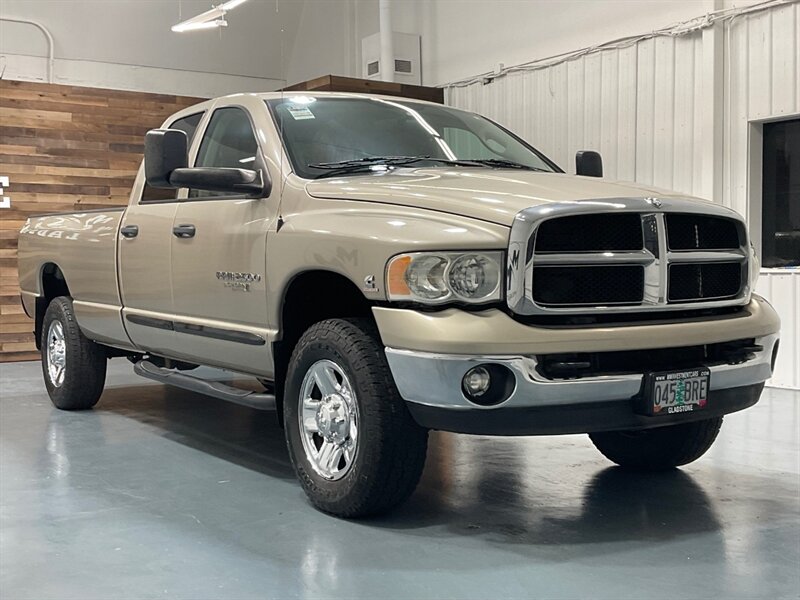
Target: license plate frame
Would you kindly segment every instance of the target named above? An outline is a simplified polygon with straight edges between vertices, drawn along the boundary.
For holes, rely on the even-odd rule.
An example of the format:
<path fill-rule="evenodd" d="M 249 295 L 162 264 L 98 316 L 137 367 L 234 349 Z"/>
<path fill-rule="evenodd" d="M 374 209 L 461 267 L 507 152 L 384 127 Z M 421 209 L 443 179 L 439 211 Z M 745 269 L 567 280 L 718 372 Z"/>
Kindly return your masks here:
<path fill-rule="evenodd" d="M 710 384 L 710 369 L 702 367 L 647 373 L 643 397 L 643 406 L 645 414 L 656 417 L 669 416 L 692 413 L 706 409 L 708 405 L 708 399 Z"/>

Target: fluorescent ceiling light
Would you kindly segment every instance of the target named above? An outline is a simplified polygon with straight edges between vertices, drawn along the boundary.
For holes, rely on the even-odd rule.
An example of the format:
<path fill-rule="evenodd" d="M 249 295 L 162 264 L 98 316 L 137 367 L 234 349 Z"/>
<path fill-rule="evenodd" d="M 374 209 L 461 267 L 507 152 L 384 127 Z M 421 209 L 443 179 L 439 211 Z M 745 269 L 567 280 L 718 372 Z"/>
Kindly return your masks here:
<path fill-rule="evenodd" d="M 228 0 L 228 1 L 213 7 L 207 11 L 171 27 L 172 32 L 182 32 L 201 29 L 207 29 L 228 26 L 225 17 L 226 13 L 244 3 L 247 0 Z"/>
<path fill-rule="evenodd" d="M 191 23 L 183 23 L 176 25 L 170 29 L 174 32 L 180 32 L 203 29 L 208 29 L 227 26 L 227 22 L 223 19 L 220 19 L 212 21 Z"/>

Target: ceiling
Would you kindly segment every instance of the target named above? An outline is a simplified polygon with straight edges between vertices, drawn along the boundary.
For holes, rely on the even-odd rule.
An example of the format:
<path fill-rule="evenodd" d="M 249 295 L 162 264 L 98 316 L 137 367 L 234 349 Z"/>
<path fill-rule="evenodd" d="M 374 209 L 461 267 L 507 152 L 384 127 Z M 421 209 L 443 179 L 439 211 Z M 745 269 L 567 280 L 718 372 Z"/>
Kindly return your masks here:
<path fill-rule="evenodd" d="M 55 42 L 55 56 L 59 59 L 72 59 L 277 79 L 285 79 L 289 58 L 306 0 L 250 0 L 228 14 L 229 27 L 178 34 L 169 31 L 173 24 L 198 14 L 210 8 L 211 0 L 90 0 L 76 1 L 54 0 L 1 0 L 0 16 L 22 17 L 39 21 L 52 32 Z M 45 40 L 29 26 L 0 21 L 0 53 L 44 56 L 46 52 Z"/>

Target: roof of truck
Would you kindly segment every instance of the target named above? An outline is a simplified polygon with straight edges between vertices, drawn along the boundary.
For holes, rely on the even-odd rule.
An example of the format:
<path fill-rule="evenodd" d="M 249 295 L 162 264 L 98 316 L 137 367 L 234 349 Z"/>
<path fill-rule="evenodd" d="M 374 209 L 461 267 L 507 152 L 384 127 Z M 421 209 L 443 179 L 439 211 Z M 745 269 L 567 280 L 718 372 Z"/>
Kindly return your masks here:
<path fill-rule="evenodd" d="M 441 105 L 437 103 L 413 98 L 381 94 L 375 94 L 348 92 L 326 91 L 310 91 L 286 91 L 233 94 L 221 97 L 224 98 L 231 98 L 244 95 L 259 97 L 266 99 L 277 99 L 294 96 L 327 97 L 360 98 L 389 99 L 419 103 Z"/>
<path fill-rule="evenodd" d="M 211 98 L 185 108 L 170 117 L 188 114 L 199 109 L 205 109 L 210 107 L 221 100 L 231 100 L 244 97 L 259 98 L 265 100 L 278 99 L 290 97 L 310 97 L 319 98 L 323 97 L 340 98 L 370 98 L 380 100 L 385 100 L 411 102 L 439 106 L 443 106 L 437 103 L 405 97 L 392 96 L 380 94 L 373 94 L 342 92 L 314 91 L 288 91 L 284 92 L 267 92 L 237 93 Z"/>

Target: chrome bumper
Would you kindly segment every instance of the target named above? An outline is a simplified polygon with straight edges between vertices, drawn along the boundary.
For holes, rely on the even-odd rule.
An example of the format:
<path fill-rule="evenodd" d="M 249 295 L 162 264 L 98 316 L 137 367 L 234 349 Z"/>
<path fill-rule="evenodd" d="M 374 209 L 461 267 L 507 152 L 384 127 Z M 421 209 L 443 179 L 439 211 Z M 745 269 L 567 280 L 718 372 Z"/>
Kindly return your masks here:
<path fill-rule="evenodd" d="M 438 354 L 396 349 L 387 347 L 386 356 L 401 396 L 408 402 L 440 409 L 498 411 L 515 408 L 555 407 L 630 399 L 640 393 L 644 377 L 641 373 L 562 380 L 547 379 L 537 372 L 535 357 L 507 355 L 479 356 Z M 756 343 L 764 348 L 746 362 L 711 366 L 710 391 L 715 391 L 760 384 L 766 381 L 772 374 L 771 365 L 773 350 L 779 335 L 774 334 L 755 339 Z M 461 382 L 464 375 L 470 368 L 483 363 L 492 363 L 506 366 L 514 375 L 517 384 L 508 399 L 498 405 L 485 407 L 470 402 L 461 391 Z M 658 365 L 653 365 L 653 371 L 661 370 Z"/>

